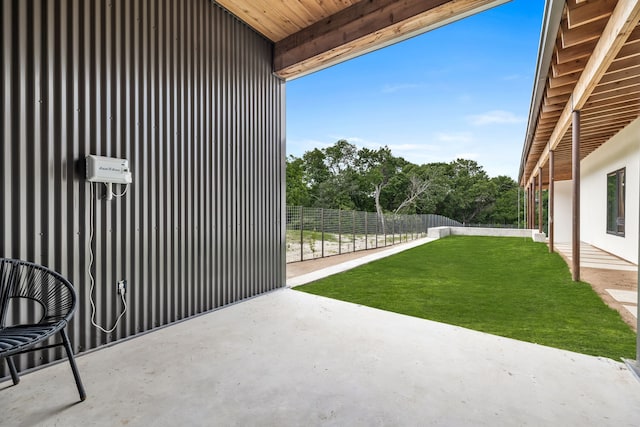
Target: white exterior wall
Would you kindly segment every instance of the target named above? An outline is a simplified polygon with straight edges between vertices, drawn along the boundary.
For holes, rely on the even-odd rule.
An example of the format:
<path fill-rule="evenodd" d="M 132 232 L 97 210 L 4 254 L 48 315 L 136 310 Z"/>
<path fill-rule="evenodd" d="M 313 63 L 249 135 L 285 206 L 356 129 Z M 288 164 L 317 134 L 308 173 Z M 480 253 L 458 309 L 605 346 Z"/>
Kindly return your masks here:
<path fill-rule="evenodd" d="M 567 181 L 556 181 L 554 185 L 554 209 L 555 213 L 554 224 L 554 241 L 557 243 L 568 243 L 572 242 L 572 187 L 573 183 L 572 179 Z"/>
<path fill-rule="evenodd" d="M 633 122 L 610 140 L 584 159 L 581 164 L 581 240 L 620 257 L 634 263 L 638 263 L 638 258 L 640 179 L 640 119 Z M 622 168 L 626 168 L 625 187 L 625 237 L 608 234 L 606 230 L 607 202 L 607 174 Z M 572 213 L 569 208 L 569 218 Z M 561 209 L 556 208 L 556 213 Z"/>

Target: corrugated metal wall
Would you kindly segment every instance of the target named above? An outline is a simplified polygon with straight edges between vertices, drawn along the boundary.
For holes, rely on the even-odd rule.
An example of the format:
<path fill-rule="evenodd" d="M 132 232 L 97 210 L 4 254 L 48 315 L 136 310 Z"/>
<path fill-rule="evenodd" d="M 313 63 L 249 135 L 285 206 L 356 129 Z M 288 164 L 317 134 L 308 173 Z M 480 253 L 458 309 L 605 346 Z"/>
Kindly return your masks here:
<path fill-rule="evenodd" d="M 25 259 L 46 265 L 68 277 L 79 291 L 79 309 L 69 330 L 77 352 L 90 349 L 282 286 L 284 282 L 283 186 L 284 138 L 283 115 L 284 83 L 272 75 L 272 44 L 212 2 L 204 0 L 68 0 L 50 1 L 4 0 L 0 9 L 0 99 L 2 103 L 0 118 L 0 256 Z M 105 194 L 105 186 L 85 181 L 85 158 L 89 153 L 128 159 L 134 178 L 125 196 L 109 202 L 98 199 Z M 111 335 L 101 332 L 91 325 L 89 247 L 94 253 L 96 321 L 109 329 L 122 309 L 115 285 L 118 279 L 128 279 L 127 313 Z M 19 366 L 23 369 L 61 357 L 58 349 L 21 357 Z M 2 365 L 0 376 L 7 375 Z"/>

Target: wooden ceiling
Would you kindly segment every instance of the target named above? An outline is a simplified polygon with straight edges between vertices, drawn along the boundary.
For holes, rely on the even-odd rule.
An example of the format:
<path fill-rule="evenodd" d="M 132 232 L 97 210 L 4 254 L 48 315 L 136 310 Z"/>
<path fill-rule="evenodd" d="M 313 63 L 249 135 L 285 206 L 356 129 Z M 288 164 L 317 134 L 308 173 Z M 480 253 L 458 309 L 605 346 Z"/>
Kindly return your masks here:
<path fill-rule="evenodd" d="M 581 111 L 581 137 L 580 160 L 587 156 L 640 116 L 640 28 L 638 24 L 640 17 L 640 2 L 636 0 L 567 0 L 564 4 L 558 32 L 541 36 L 555 37 L 555 45 L 549 66 L 538 83 L 543 94 L 537 105 L 531 105 L 538 114 L 530 116 L 529 134 L 524 147 L 520 178 L 520 185 L 527 186 L 542 171 L 543 185 L 549 185 L 549 151 L 554 150 L 554 180 L 569 180 L 572 176 L 571 148 L 572 144 L 571 116 L 574 109 Z"/>
<path fill-rule="evenodd" d="M 391 44 L 509 1 L 505 0 L 216 0 L 216 2 L 270 40 L 274 42 L 274 73 L 285 79 L 294 78 Z"/>

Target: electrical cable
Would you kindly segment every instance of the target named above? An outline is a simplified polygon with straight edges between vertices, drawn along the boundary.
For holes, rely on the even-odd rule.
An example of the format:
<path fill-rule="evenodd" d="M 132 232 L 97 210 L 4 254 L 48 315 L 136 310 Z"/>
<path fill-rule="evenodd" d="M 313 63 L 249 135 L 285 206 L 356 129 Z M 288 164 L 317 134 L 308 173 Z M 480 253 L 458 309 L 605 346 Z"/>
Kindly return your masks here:
<path fill-rule="evenodd" d="M 116 320 L 112 328 L 107 330 L 102 327 L 95 322 L 96 308 L 93 297 L 95 285 L 95 279 L 92 273 L 93 259 L 94 257 L 92 247 L 93 239 L 94 207 L 94 191 L 93 182 L 90 182 L 90 206 L 89 213 L 90 217 L 89 224 L 89 262 L 88 271 L 90 279 L 90 300 L 92 311 L 91 320 L 91 324 L 105 333 L 110 333 L 114 331 L 120 320 L 127 311 L 127 306 L 125 296 L 126 291 L 120 293 L 123 307 L 123 310 Z M 126 193 L 126 188 L 123 194 Z"/>
<path fill-rule="evenodd" d="M 125 186 L 125 190 L 118 194 L 111 191 L 111 195 L 115 197 L 123 197 L 127 192 L 128 188 L 128 184 L 124 184 Z M 109 188 L 108 186 L 105 182 L 105 186 L 107 187 L 107 191 L 110 191 L 108 190 Z M 121 185 L 123 184 L 118 184 Z"/>

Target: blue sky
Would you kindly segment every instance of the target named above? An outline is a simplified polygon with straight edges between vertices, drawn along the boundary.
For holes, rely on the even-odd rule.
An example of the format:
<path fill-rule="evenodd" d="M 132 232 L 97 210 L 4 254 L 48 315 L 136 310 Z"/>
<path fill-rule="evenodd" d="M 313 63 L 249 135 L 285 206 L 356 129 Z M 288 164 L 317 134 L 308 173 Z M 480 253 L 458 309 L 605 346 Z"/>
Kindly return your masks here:
<path fill-rule="evenodd" d="M 514 0 L 509 3 L 408 40 L 287 83 L 286 90 L 287 116 L 287 154 L 299 157 L 306 151 L 331 145 L 339 139 L 345 139 L 361 147 L 376 148 L 387 144 L 395 155 L 417 164 L 452 161 L 460 157 L 477 161 L 490 176 L 505 175 L 517 178 L 533 84 L 544 0 Z"/>

